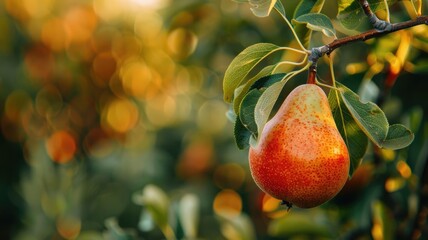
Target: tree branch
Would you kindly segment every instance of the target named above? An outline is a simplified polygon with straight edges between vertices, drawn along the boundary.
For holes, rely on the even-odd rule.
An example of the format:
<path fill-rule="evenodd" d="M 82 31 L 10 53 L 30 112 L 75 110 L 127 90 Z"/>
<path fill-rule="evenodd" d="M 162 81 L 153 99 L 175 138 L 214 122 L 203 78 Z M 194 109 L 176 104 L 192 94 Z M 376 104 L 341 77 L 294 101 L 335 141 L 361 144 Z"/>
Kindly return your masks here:
<path fill-rule="evenodd" d="M 370 23 L 371 23 L 374 28 L 375 29 L 379 31 L 387 31 L 391 29 L 392 25 L 392 24 L 386 21 L 380 20 L 372 11 L 367 0 L 359 0 L 359 2 L 364 12 L 368 18 Z"/>
<path fill-rule="evenodd" d="M 316 64 L 319 58 L 326 54 L 328 55 L 332 53 L 335 49 L 347 44 L 359 41 L 365 41 L 370 39 L 375 38 L 394 32 L 401 30 L 410 28 L 415 26 L 424 24 L 428 25 L 428 15 L 426 16 L 420 16 L 415 19 L 399 23 L 390 24 L 390 28 L 383 31 L 381 31 L 374 29 L 364 32 L 360 34 L 337 39 L 330 43 L 316 48 L 312 48 L 311 53 L 309 57 L 309 61 L 311 61 L 313 66 L 309 70 L 309 74 L 308 81 L 311 81 L 311 77 L 316 73 Z"/>

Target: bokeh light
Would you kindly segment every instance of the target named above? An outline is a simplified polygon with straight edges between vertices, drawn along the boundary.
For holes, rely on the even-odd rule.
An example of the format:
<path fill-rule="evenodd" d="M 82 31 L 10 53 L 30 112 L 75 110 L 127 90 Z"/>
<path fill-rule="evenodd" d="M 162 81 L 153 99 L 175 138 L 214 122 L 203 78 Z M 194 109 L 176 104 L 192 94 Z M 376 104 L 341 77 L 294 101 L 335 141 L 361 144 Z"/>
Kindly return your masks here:
<path fill-rule="evenodd" d="M 136 236 L 146 239 L 163 239 L 162 231 L 177 231 L 177 239 L 186 237 L 179 218 L 158 224 L 171 216 L 147 217 L 147 203 L 135 204 L 131 195 L 149 184 L 158 185 L 170 202 L 169 211 L 171 215 L 181 211 L 179 201 L 190 192 L 199 203 L 191 210 L 200 215 L 193 219 L 184 213 L 182 217 L 187 224 L 197 221 L 192 238 L 210 239 L 214 237 L 234 239 L 253 239 L 242 233 L 256 232 L 264 238 L 270 221 L 280 221 L 288 213 L 279 200 L 260 192 L 252 180 L 247 161 L 247 151 L 238 151 L 233 140 L 233 124 L 225 118 L 229 107 L 222 99 L 222 79 L 228 65 L 241 50 L 254 43 L 274 39 L 275 44 L 285 44 L 289 40 L 282 25 L 277 24 L 277 15 L 261 19 L 255 18 L 247 4 L 239 4 L 230 0 L 82 0 L 68 1 L 46 0 L 4 0 L 0 4 L 0 130 L 2 143 L 1 178 L 15 180 L 0 185 L 8 190 L 0 198 L 0 202 L 9 202 L 9 206 L 0 209 L 8 218 L 1 225 L 14 224 L 9 230 L 17 235 L 16 240 L 33 239 L 100 239 L 117 236 L 127 240 Z M 416 164 L 405 157 L 413 153 L 379 149 L 372 158 L 382 158 L 369 169 L 372 173 L 361 176 L 355 174 L 353 180 L 366 179 L 358 194 L 376 183 L 387 193 L 396 194 L 417 189 Z M 400 66 L 416 72 L 417 66 L 404 58 L 419 56 L 419 52 L 403 45 L 414 45 L 421 51 L 428 48 L 426 43 L 418 38 L 427 38 L 426 28 L 416 27 L 402 45 L 390 40 L 386 42 L 391 49 L 401 46 L 401 50 L 388 55 L 373 53 L 338 69 L 349 75 L 361 75 L 370 68 L 381 75 L 386 67 Z M 380 180 L 374 176 L 377 167 L 382 170 L 392 169 L 393 173 Z M 376 221 L 368 233 L 380 237 L 382 228 Z M 290 60 L 302 58 L 287 50 L 282 57 Z M 340 214 L 336 207 L 328 211 L 329 218 L 337 219 Z M 3 236 L 0 226 L 0 239 L 11 239 Z M 173 222 L 170 230 L 163 227 Z M 347 228 L 356 223 L 347 221 Z M 14 216 L 16 221 L 10 220 L 9 216 Z"/>
<path fill-rule="evenodd" d="M 69 131 L 60 130 L 55 132 L 47 139 L 45 144 L 47 152 L 49 156 L 54 162 L 62 164 L 67 163 L 72 160 L 77 150 L 77 146 L 75 138 Z"/>
<path fill-rule="evenodd" d="M 124 99 L 118 99 L 110 102 L 105 108 L 104 113 L 104 117 L 105 127 L 119 133 L 125 133 L 132 129 L 137 123 L 139 118 L 138 113 L 138 109 L 136 105 L 132 102 L 128 100 Z"/>
<path fill-rule="evenodd" d="M 237 216 L 241 213 L 242 207 L 242 200 L 240 196 L 237 192 L 234 191 L 229 189 L 225 189 L 218 193 L 214 199 L 213 206 L 214 212 L 219 215 L 222 216 Z"/>

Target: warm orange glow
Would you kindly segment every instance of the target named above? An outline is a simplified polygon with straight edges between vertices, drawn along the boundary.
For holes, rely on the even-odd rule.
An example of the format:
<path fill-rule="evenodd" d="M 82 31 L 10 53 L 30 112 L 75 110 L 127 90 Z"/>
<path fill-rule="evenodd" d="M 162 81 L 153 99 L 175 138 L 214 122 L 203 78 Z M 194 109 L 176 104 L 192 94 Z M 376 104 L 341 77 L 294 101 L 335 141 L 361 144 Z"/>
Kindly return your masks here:
<path fill-rule="evenodd" d="M 117 99 L 108 104 L 104 112 L 105 120 L 104 120 L 107 127 L 119 133 L 125 133 L 130 130 L 136 125 L 139 118 L 139 111 L 134 103 L 126 99 Z"/>
<path fill-rule="evenodd" d="M 118 17 L 122 14 L 124 13 L 124 5 L 122 0 L 93 0 L 93 7 L 96 14 L 105 20 L 110 21 L 108 20 L 113 20 Z"/>
<path fill-rule="evenodd" d="M 213 207 L 215 213 L 219 215 L 236 216 L 240 214 L 242 209 L 242 202 L 241 198 L 238 193 L 232 190 L 223 190 L 217 194 L 214 200 Z"/>
<path fill-rule="evenodd" d="M 403 177 L 407 179 L 407 178 L 411 177 L 412 173 L 411 169 L 407 164 L 407 163 L 401 160 L 397 163 L 396 167 L 398 171 L 401 175 Z"/>
<path fill-rule="evenodd" d="M 57 131 L 48 138 L 45 143 L 46 149 L 48 154 L 53 161 L 61 164 L 66 163 L 73 159 L 75 153 L 77 148 L 75 139 L 73 135 L 67 131 L 61 130 Z"/>
<path fill-rule="evenodd" d="M 195 50 L 197 46 L 198 41 L 198 37 L 191 31 L 183 28 L 178 28 L 169 33 L 168 38 L 168 47 L 171 52 L 176 56 L 180 58 L 184 58 L 187 57 L 192 54 Z"/>
<path fill-rule="evenodd" d="M 388 178 L 385 183 L 385 187 L 386 191 L 390 192 L 394 192 L 400 189 L 404 186 L 405 182 L 404 179 L 400 178 Z"/>
<path fill-rule="evenodd" d="M 162 45 L 163 40 L 161 35 L 163 31 L 162 24 L 163 26 L 163 20 L 159 14 L 149 11 L 147 11 L 142 14 L 138 15 L 135 19 L 134 26 L 134 31 L 135 35 L 142 39 L 142 43 L 145 45 L 150 46 Z"/>
<path fill-rule="evenodd" d="M 384 239 L 382 225 L 380 223 L 376 222 L 377 223 L 374 223 L 372 228 L 371 231 L 371 232 L 373 239 L 378 240 L 382 240 Z"/>
<path fill-rule="evenodd" d="M 110 51 L 105 51 L 107 52 L 102 52 L 95 56 L 92 66 L 93 72 L 95 77 L 94 81 L 96 81 L 97 85 L 102 86 L 108 85 L 108 81 L 109 81 L 116 70 L 116 61 Z"/>
<path fill-rule="evenodd" d="M 146 93 L 149 89 L 154 87 L 150 85 L 159 84 L 159 79 L 153 76 L 150 68 L 145 64 L 143 60 L 134 60 L 128 62 L 122 66 L 120 73 L 121 78 L 123 86 L 125 92 L 132 96 L 140 97 L 144 97 Z"/>
<path fill-rule="evenodd" d="M 271 212 L 277 210 L 280 205 L 281 201 L 267 194 L 264 194 L 263 198 L 262 207 L 262 211 L 265 212 Z"/>
<path fill-rule="evenodd" d="M 54 57 L 49 49 L 39 43 L 38 45 L 35 45 L 27 51 L 25 57 L 24 62 L 30 76 L 39 80 L 44 81 L 49 80 L 52 75 L 54 67 Z"/>
<path fill-rule="evenodd" d="M 142 45 L 141 41 L 132 34 L 122 34 L 118 36 L 113 40 L 112 51 L 114 56 L 119 60 L 125 60 L 132 57 L 139 57 L 142 49 Z"/>
<path fill-rule="evenodd" d="M 186 147 L 186 148 L 183 152 L 180 157 L 179 163 L 177 167 L 178 174 L 183 177 L 195 177 L 203 175 L 211 166 L 213 162 L 214 149 L 213 144 L 209 139 L 196 139 Z"/>
<path fill-rule="evenodd" d="M 351 75 L 354 74 L 362 72 L 366 70 L 367 68 L 367 64 L 365 63 L 351 63 L 346 66 L 346 72 Z"/>
<path fill-rule="evenodd" d="M 68 47 L 69 41 L 69 37 L 67 29 L 62 19 L 54 17 L 54 18 L 50 19 L 44 23 L 44 24 L 41 31 L 41 38 L 43 42 L 53 50 L 56 51 L 61 51 Z"/>
<path fill-rule="evenodd" d="M 98 23 L 98 19 L 92 7 L 82 5 L 84 6 L 77 6 L 69 10 L 65 15 L 65 22 L 70 34 L 70 40 L 73 42 L 85 42 L 89 41 Z"/>
<path fill-rule="evenodd" d="M 267 194 L 265 194 L 263 195 L 262 204 L 262 211 L 270 218 L 275 219 L 281 217 L 283 217 L 288 212 L 286 207 L 281 208 L 281 200 L 279 200 Z"/>
<path fill-rule="evenodd" d="M 74 239 L 79 235 L 81 228 L 81 220 L 73 217 L 62 217 L 57 220 L 56 225 L 58 233 L 64 238 L 67 239 Z"/>

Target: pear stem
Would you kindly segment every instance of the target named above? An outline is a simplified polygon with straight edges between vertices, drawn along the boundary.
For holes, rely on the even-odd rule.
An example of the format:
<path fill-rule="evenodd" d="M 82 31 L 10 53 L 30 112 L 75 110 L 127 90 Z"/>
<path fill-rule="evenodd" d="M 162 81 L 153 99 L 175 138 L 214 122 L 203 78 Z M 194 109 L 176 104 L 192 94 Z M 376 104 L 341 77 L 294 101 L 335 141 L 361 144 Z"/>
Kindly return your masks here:
<path fill-rule="evenodd" d="M 310 67 L 309 68 L 307 82 L 307 84 L 316 84 L 316 75 L 317 69 L 316 64 L 312 63 Z"/>

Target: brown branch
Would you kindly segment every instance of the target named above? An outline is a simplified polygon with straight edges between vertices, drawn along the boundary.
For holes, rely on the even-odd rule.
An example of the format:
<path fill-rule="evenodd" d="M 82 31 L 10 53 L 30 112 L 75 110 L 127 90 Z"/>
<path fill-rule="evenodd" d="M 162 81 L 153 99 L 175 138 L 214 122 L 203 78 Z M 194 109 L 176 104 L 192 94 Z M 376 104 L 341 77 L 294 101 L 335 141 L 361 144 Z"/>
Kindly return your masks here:
<path fill-rule="evenodd" d="M 337 39 L 330 43 L 317 48 L 313 48 L 310 55 L 309 59 L 312 63 L 316 63 L 320 57 L 326 54 L 328 55 L 332 53 L 335 49 L 347 44 L 360 41 L 365 41 L 370 39 L 375 38 L 394 32 L 401 30 L 410 28 L 415 26 L 424 24 L 428 25 L 428 16 L 420 16 L 418 18 L 404 22 L 392 24 L 390 30 L 380 31 L 374 29 L 364 32 L 360 34 L 346 37 L 339 39 Z"/>
<path fill-rule="evenodd" d="M 376 30 L 381 31 L 386 31 L 391 29 L 392 25 L 391 23 L 381 20 L 373 13 L 367 0 L 359 0 L 359 2 L 366 16 L 368 17 L 369 21 Z"/>

